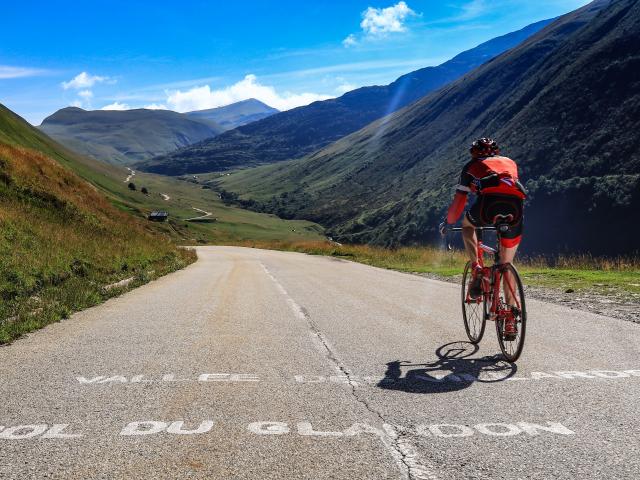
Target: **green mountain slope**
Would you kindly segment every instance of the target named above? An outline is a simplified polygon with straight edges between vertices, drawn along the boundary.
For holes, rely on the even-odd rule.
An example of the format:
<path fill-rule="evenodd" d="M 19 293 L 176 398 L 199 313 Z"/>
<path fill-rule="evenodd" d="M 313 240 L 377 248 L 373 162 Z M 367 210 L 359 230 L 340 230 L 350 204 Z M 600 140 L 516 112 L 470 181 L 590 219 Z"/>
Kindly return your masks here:
<path fill-rule="evenodd" d="M 93 305 L 128 288 L 187 265 L 195 258 L 191 253 L 176 248 L 174 244 L 141 221 L 114 208 L 98 190 L 62 164 L 72 161 L 67 152 L 0 104 L 0 259 L 0 343 L 6 342 L 25 332 L 67 316 L 70 312 Z M 132 279 L 126 286 L 109 289 L 103 287 L 125 279 Z"/>
<path fill-rule="evenodd" d="M 255 99 L 247 99 L 226 106 L 203 110 L 188 112 L 186 114 L 189 118 L 211 120 L 226 130 L 230 130 L 243 125 L 263 119 L 279 112 L 280 111 L 267 105 Z"/>
<path fill-rule="evenodd" d="M 200 184 L 192 177 L 185 181 L 175 178 L 137 172 L 132 177 L 130 170 L 120 166 L 108 164 L 76 153 L 59 144 L 12 112 L 0 105 L 0 141 L 35 149 L 51 157 L 99 189 L 119 209 L 144 220 L 150 211 L 157 210 L 168 211 L 169 223 L 153 223 L 153 229 L 172 238 L 176 242 L 193 245 L 199 243 L 234 243 L 250 240 L 313 240 L 323 238 L 322 228 L 312 222 L 283 220 L 275 216 L 257 213 L 224 204 L 216 193 Z M 202 214 L 194 208 L 212 213 L 208 222 L 193 222 L 187 221 Z M 128 188 L 129 180 L 137 186 L 135 192 Z M 145 195 L 140 191 L 144 186 L 149 193 Z"/>
<path fill-rule="evenodd" d="M 142 163 L 137 167 L 143 170 L 172 175 L 189 173 L 220 171 L 264 163 L 271 163 L 303 156 L 361 128 L 373 121 L 412 103 L 432 91 L 456 79 L 495 56 L 513 47 L 545 26 L 551 20 L 546 20 L 528 26 L 518 31 L 493 39 L 459 55 L 439 66 L 424 68 L 402 76 L 389 85 L 365 87 L 349 92 L 338 98 L 319 102 L 276 114 L 262 120 L 234 129 L 217 137 Z"/>
<path fill-rule="evenodd" d="M 425 242 L 436 238 L 435 227 L 451 197 L 451 189 L 467 156 L 467 145 L 478 136 L 498 137 L 505 153 L 520 162 L 522 176 L 530 190 L 524 248 L 533 251 L 588 251 L 607 254 L 637 251 L 640 228 L 635 220 L 640 203 L 640 83 L 638 76 L 640 69 L 640 1 L 634 0 L 593 3 L 559 19 L 517 47 L 413 105 L 358 132 L 302 160 L 250 170 L 226 177 L 221 187 L 239 194 L 245 204 L 290 217 L 311 219 L 330 227 L 330 233 L 342 240 L 386 244 Z"/>
<path fill-rule="evenodd" d="M 39 128 L 47 134 L 73 150 L 113 164 L 129 165 L 215 136 L 225 130 L 213 121 L 205 118 L 191 118 L 183 114 L 166 110 L 154 110 L 140 109 L 121 111 L 98 110 L 89 112 L 73 106 L 59 110 L 45 119 Z"/>

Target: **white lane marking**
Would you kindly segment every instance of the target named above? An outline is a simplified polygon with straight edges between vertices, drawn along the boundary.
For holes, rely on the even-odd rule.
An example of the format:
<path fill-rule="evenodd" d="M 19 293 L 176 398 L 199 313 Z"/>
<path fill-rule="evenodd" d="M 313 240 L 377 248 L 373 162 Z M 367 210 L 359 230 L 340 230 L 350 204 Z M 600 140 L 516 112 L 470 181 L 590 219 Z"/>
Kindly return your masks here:
<path fill-rule="evenodd" d="M 344 433 L 339 431 L 327 431 L 315 430 L 311 422 L 298 422 L 297 427 L 298 433 L 302 436 L 307 436 L 330 437 L 340 437 L 344 435 Z"/>
<path fill-rule="evenodd" d="M 468 437 L 474 434 L 473 430 L 469 427 L 465 425 L 445 424 L 439 424 L 435 425 L 420 425 L 416 428 L 418 435 L 426 436 L 434 435 L 438 437 L 447 438 Z"/>
<path fill-rule="evenodd" d="M 386 446 L 393 451 L 396 459 L 407 466 L 410 478 L 431 478 L 432 473 L 418 462 L 418 453 L 408 440 L 412 436 L 436 438 L 465 438 L 473 436 L 497 437 L 523 435 L 533 437 L 544 434 L 567 436 L 577 434 L 561 423 L 548 421 L 540 423 L 525 422 L 507 423 L 479 423 L 474 425 L 452 424 L 419 424 L 408 427 L 383 423 L 381 429 L 366 423 L 357 422 L 342 430 L 326 430 L 309 421 L 304 421 L 293 424 L 280 421 L 257 421 L 246 424 L 246 431 L 256 435 L 296 435 L 329 440 L 364 435 L 373 435 L 379 437 Z M 164 434 L 183 436 L 207 434 L 214 428 L 215 422 L 209 419 L 198 422 L 189 422 L 185 428 L 185 421 L 146 420 L 129 422 L 119 430 L 119 436 L 146 436 Z M 59 424 L 28 424 L 5 427 L 0 425 L 0 440 L 18 441 L 32 439 L 50 439 L 63 440 L 79 438 L 86 435 L 79 433 L 71 433 L 66 430 L 75 430 L 69 423 Z M 101 429 L 96 433 L 103 433 L 106 429 Z"/>
<path fill-rule="evenodd" d="M 78 438 L 84 436 L 80 434 L 63 433 L 69 426 L 69 424 L 54 424 L 50 427 L 46 424 L 27 424 L 25 425 L 19 425 L 5 428 L 4 426 L 0 427 L 0 440 L 19 440 L 30 439 L 36 437 L 47 439 L 65 439 Z"/>
<path fill-rule="evenodd" d="M 455 424 L 416 425 L 416 433 L 421 436 L 429 437 L 433 436 L 443 438 L 461 438 L 473 436 L 477 433 L 488 436 L 508 436 L 526 434 L 529 436 L 536 436 L 544 432 L 559 435 L 575 435 L 575 432 L 558 422 L 550 422 L 548 421 L 544 424 L 525 422 L 517 422 L 516 424 L 498 423 L 482 423 L 471 426 Z"/>
<path fill-rule="evenodd" d="M 524 432 L 530 436 L 536 436 L 540 434 L 540 432 L 546 432 L 563 435 L 575 435 L 575 433 L 560 423 L 556 422 L 548 422 L 546 426 L 538 424 L 523 422 L 518 422 L 517 424 Z"/>
<path fill-rule="evenodd" d="M 598 370 L 547 372 L 530 372 L 529 376 L 515 377 L 507 377 L 496 372 L 464 373 L 457 373 L 442 371 L 433 371 L 426 375 L 415 375 L 411 378 L 401 377 L 397 379 L 377 376 L 357 375 L 344 375 L 340 367 L 334 367 L 339 374 L 335 375 L 298 374 L 291 377 L 273 377 L 263 378 L 257 374 L 247 373 L 204 373 L 195 375 L 191 377 L 180 377 L 173 373 L 158 375 L 135 374 L 131 376 L 125 375 L 75 376 L 77 383 L 84 385 L 115 384 L 197 382 L 201 383 L 220 382 L 230 383 L 253 382 L 278 382 L 304 384 L 334 383 L 361 386 L 391 386 L 396 383 L 404 383 L 410 381 L 415 384 L 425 383 L 446 384 L 468 383 L 490 381 L 494 387 L 499 380 L 522 382 L 548 380 L 599 381 L 640 378 L 640 369 L 614 370 Z M 322 348 L 326 350 L 323 343 Z"/>
<path fill-rule="evenodd" d="M 48 426 L 45 424 L 31 424 L 27 425 L 21 425 L 5 428 L 0 434 L 1 439 L 15 440 L 19 440 L 26 439 L 40 435 L 47 431 Z"/>
<path fill-rule="evenodd" d="M 84 436 L 81 434 L 64 433 L 64 431 L 71 425 L 67 424 L 54 424 L 48 431 L 43 434 L 42 438 L 55 439 L 65 439 L 78 438 Z"/>
<path fill-rule="evenodd" d="M 120 435 L 123 436 L 128 436 L 149 435 L 159 433 L 165 430 L 168 426 L 167 422 L 157 421 L 138 421 L 134 422 L 130 422 L 121 430 Z"/>
<path fill-rule="evenodd" d="M 263 421 L 259 422 L 254 422 L 249 424 L 247 428 L 252 433 L 259 435 L 277 435 L 288 434 L 290 430 L 287 424 L 283 422 L 278 422 Z"/>
<path fill-rule="evenodd" d="M 196 429 L 184 429 L 184 421 L 177 421 L 169 422 L 148 420 L 142 421 L 131 422 L 124 427 L 119 434 L 122 436 L 131 436 L 152 435 L 164 432 L 176 435 L 188 435 L 208 433 L 214 427 L 214 422 L 210 420 L 202 421 Z"/>
<path fill-rule="evenodd" d="M 166 432 L 171 434 L 186 435 L 200 434 L 209 432 L 213 428 L 214 422 L 210 420 L 205 420 L 195 429 L 183 429 L 184 423 L 183 421 L 177 421 L 173 422 L 167 427 Z"/>
<path fill-rule="evenodd" d="M 522 432 L 518 426 L 509 424 L 501 423 L 483 423 L 475 426 L 476 430 L 483 434 L 487 435 L 496 436 L 511 436 L 520 434 Z"/>
<path fill-rule="evenodd" d="M 257 375 L 247 374 L 237 374 L 217 373 L 212 374 L 201 374 L 198 378 L 198 382 L 259 382 L 260 380 Z"/>
<path fill-rule="evenodd" d="M 311 331 L 310 336 L 313 346 L 327 357 L 335 364 L 334 367 L 338 372 L 342 372 L 346 369 L 344 367 L 334 354 L 334 350 L 313 323 L 310 318 L 304 310 L 291 296 L 284 287 L 263 263 L 259 263 L 266 274 L 272 281 L 275 285 L 277 290 L 281 293 L 290 309 L 298 319 L 306 322 L 309 326 Z"/>
<path fill-rule="evenodd" d="M 345 366 L 336 353 L 335 349 L 331 346 L 326 338 L 300 305 L 296 303 L 283 286 L 264 264 L 260 263 L 267 276 L 272 280 L 278 290 L 284 297 L 289 307 L 297 318 L 306 322 L 311 332 L 312 342 L 333 365 L 336 371 L 344 376 L 352 389 L 352 396 L 368 410 L 383 420 L 383 416 L 360 399 L 356 393 L 357 383 L 353 382 L 349 374 L 350 369 Z M 406 438 L 396 435 L 392 437 L 386 434 L 379 435 L 383 444 L 398 466 L 402 479 L 435 480 L 436 477 L 427 466 L 419 464 L 417 454 Z"/>

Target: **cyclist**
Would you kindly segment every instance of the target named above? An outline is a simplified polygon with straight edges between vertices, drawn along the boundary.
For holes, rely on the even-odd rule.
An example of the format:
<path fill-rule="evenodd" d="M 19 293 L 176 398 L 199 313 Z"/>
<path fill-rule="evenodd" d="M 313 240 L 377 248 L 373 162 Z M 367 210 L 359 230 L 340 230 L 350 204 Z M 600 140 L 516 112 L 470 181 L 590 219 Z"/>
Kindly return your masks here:
<path fill-rule="evenodd" d="M 449 207 L 446 219 L 439 227 L 442 234 L 448 226 L 456 223 L 464 210 L 468 194 L 473 193 L 478 197 L 463 219 L 462 232 L 465 248 L 472 263 L 473 277 L 469 292 L 472 299 L 482 296 L 482 269 L 478 263 L 478 255 L 476 227 L 493 225 L 495 215 L 513 215 L 509 230 L 501 235 L 500 256 L 500 263 L 512 263 L 521 240 L 523 228 L 523 202 L 526 197 L 525 191 L 518 179 L 518 167 L 512 159 L 500 155 L 500 150 L 495 140 L 488 138 L 481 138 L 473 142 L 470 148 L 471 160 L 463 168 L 453 201 Z M 515 335 L 515 322 L 507 321 L 505 328 L 505 336 Z M 511 299 L 504 299 L 509 303 Z"/>

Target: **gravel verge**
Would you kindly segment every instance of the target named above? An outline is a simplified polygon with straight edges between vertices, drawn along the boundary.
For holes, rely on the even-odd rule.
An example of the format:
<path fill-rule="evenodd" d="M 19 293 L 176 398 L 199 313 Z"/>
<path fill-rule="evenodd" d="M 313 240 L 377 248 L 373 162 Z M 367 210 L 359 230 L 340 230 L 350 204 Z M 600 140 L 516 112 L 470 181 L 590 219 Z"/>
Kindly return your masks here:
<path fill-rule="evenodd" d="M 525 284 L 525 294 L 530 298 L 568 307 L 572 309 L 590 312 L 640 324 L 640 295 L 623 292 L 613 289 L 607 292 L 592 290 L 582 290 L 578 291 L 539 287 Z M 431 273 L 413 273 L 427 278 L 459 284 L 462 279 L 461 275 L 450 277 L 443 276 Z"/>

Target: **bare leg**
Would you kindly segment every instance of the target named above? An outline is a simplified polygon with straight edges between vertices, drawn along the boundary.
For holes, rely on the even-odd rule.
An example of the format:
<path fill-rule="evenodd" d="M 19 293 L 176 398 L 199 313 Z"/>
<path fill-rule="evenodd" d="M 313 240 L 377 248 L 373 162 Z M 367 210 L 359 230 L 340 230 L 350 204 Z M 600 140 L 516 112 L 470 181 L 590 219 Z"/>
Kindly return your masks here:
<path fill-rule="evenodd" d="M 518 247 L 519 246 L 512 247 L 508 247 L 500 246 L 500 262 L 503 263 L 513 263 Z"/>
<path fill-rule="evenodd" d="M 514 306 L 518 303 L 514 297 L 513 292 L 517 295 L 516 288 L 515 278 L 508 273 L 503 276 L 503 286 L 505 294 L 505 300 L 508 305 Z M 515 247 L 508 247 L 500 246 L 500 263 L 512 263 L 515 257 L 518 248 L 517 244 Z"/>
<path fill-rule="evenodd" d="M 465 214 L 463 219 L 462 226 L 462 235 L 466 251 L 472 263 L 473 262 L 478 262 L 477 239 L 475 227 L 468 219 Z"/>

